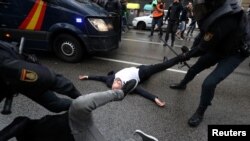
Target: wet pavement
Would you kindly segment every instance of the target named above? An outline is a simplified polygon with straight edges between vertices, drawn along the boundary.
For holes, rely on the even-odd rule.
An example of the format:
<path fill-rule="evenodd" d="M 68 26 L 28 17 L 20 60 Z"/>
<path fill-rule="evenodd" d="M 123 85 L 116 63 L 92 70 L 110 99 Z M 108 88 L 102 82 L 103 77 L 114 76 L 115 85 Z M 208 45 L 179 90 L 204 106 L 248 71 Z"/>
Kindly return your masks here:
<path fill-rule="evenodd" d="M 212 104 L 208 109 L 206 113 L 203 121 L 199 127 L 195 128 L 191 128 L 187 125 L 187 121 L 195 111 L 199 102 L 202 82 L 213 69 L 213 68 L 208 69 L 199 74 L 188 86 L 185 91 L 173 90 L 169 88 L 170 84 L 181 81 L 185 74 L 188 68 L 184 67 L 180 68 L 181 65 L 177 65 L 166 71 L 161 72 L 153 76 L 146 82 L 142 84 L 143 88 L 156 95 L 161 99 L 166 101 L 166 106 L 162 109 L 152 102 L 136 94 L 129 94 L 123 101 L 110 103 L 94 111 L 94 117 L 97 125 L 108 141 L 123 141 L 134 136 L 133 133 L 136 129 L 140 129 L 156 137 L 161 141 L 207 141 L 207 126 L 211 124 L 250 124 L 250 97 L 249 93 L 250 89 L 250 67 L 248 66 L 250 59 L 248 58 L 226 79 L 217 86 Z M 95 75 L 106 75 L 111 69 L 116 71 L 125 67 L 136 66 L 142 64 L 151 64 L 161 62 L 164 55 L 171 59 L 175 55 L 166 47 L 164 47 L 156 32 L 152 38 L 148 38 L 149 31 L 140 31 L 131 29 L 127 33 L 123 33 L 120 48 L 109 53 L 105 54 L 100 54 L 84 60 L 79 63 L 71 64 L 60 61 L 52 55 L 39 55 L 41 62 L 57 72 L 62 74 L 71 80 L 83 94 L 99 91 L 103 91 L 108 89 L 104 83 L 92 81 L 78 81 L 78 74 Z M 39 118 L 46 114 L 53 114 L 25 97 L 20 95 L 15 98 L 12 110 L 12 114 L 7 116 L 0 115 L 0 130 L 13 120 L 17 116 L 27 116 L 33 118 Z M 190 41 L 182 40 L 177 40 L 174 49 L 179 53 L 181 52 L 180 48 L 182 45 L 191 46 L 193 40 L 193 36 Z M 195 58 L 187 62 L 191 65 L 195 63 Z M 0 108 L 3 108 L 3 103 L 1 103 Z"/>

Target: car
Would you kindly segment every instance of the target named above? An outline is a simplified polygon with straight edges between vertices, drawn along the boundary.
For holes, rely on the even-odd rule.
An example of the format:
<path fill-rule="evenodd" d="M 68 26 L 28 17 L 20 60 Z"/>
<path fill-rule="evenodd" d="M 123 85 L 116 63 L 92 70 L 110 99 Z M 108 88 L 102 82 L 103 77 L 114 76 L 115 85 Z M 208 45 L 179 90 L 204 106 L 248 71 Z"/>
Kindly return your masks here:
<path fill-rule="evenodd" d="M 152 14 L 151 14 L 144 16 L 136 17 L 133 19 L 132 24 L 134 28 L 140 30 L 151 29 L 152 23 Z M 162 27 L 164 30 L 167 26 L 167 20 L 165 23 L 165 20 Z M 165 14 L 163 15 L 166 15 L 166 14 L 168 10 L 164 10 L 164 12 Z M 164 18 L 166 17 L 164 16 Z"/>
<path fill-rule="evenodd" d="M 79 62 L 82 58 L 88 54 L 92 54 L 96 52 L 108 52 L 119 47 L 120 33 L 120 22 L 118 16 L 107 12 L 101 7 L 89 0 L 0 0 L 0 40 L 11 42 L 19 42 L 22 37 L 25 37 L 24 51 L 34 50 L 45 51 L 53 51 L 57 57 L 67 62 Z"/>

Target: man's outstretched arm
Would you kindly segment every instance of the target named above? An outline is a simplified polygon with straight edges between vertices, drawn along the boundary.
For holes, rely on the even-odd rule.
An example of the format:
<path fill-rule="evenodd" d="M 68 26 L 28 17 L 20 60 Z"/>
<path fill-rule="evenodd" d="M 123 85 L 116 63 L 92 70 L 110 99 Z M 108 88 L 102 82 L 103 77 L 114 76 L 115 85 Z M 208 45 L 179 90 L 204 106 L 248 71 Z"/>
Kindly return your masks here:
<path fill-rule="evenodd" d="M 154 102 L 159 106 L 161 107 L 165 106 L 165 102 L 160 100 L 158 97 L 150 93 L 141 87 L 137 86 L 133 92 L 142 96 L 145 98 L 150 100 Z"/>
<path fill-rule="evenodd" d="M 79 79 L 82 80 L 91 80 L 100 81 L 106 83 L 108 76 L 93 76 L 89 75 L 91 76 L 85 75 L 79 75 Z"/>

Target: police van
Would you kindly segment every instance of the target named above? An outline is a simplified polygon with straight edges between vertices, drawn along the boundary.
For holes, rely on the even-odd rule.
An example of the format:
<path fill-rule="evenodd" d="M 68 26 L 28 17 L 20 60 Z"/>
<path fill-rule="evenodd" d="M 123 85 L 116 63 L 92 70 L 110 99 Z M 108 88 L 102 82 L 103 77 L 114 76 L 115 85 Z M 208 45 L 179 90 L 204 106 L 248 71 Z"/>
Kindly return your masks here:
<path fill-rule="evenodd" d="M 0 40 L 20 42 L 21 37 L 25 37 L 25 41 L 24 50 L 35 50 L 52 51 L 61 59 L 68 62 L 76 62 L 82 59 L 87 54 L 91 54 L 97 52 L 106 52 L 118 48 L 120 36 L 119 27 L 119 19 L 118 17 L 107 12 L 101 7 L 89 0 L 0 0 Z"/>

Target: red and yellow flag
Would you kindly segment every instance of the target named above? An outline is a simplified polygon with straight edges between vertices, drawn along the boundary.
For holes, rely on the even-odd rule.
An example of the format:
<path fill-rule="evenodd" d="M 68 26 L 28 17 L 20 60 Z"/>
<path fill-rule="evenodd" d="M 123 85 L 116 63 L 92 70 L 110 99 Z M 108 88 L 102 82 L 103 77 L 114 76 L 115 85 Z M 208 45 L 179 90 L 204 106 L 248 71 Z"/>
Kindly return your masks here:
<path fill-rule="evenodd" d="M 36 0 L 35 3 L 30 11 L 28 15 L 19 27 L 19 29 L 36 30 L 40 30 L 41 28 L 41 27 L 44 17 L 47 5 L 44 1 L 40 0 Z"/>

